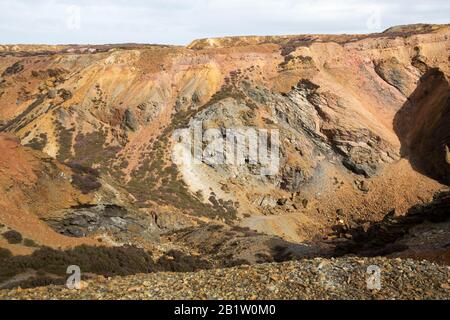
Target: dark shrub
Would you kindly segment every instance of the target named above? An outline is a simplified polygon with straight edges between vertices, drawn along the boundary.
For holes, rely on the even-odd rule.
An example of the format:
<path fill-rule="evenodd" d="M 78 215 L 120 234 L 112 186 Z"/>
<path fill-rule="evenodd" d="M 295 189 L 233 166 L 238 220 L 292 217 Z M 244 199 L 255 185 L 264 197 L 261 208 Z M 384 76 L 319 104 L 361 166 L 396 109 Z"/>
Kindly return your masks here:
<path fill-rule="evenodd" d="M 84 175 L 74 174 L 72 178 L 72 184 L 80 190 L 83 194 L 87 194 L 93 191 L 97 190 L 102 186 L 100 182 L 98 182 L 96 177 L 89 175 Z"/>
<path fill-rule="evenodd" d="M 94 274 L 106 276 L 123 276 L 141 273 L 147 273 L 163 271 L 186 272 L 212 268 L 209 262 L 198 257 L 187 255 L 178 251 L 170 251 L 155 262 L 147 251 L 133 246 L 113 247 L 93 247 L 84 245 L 64 251 L 43 247 L 26 256 L 12 256 L 8 250 L 0 250 L 0 284 L 5 281 L 19 274 L 32 270 L 36 271 L 36 276 L 19 283 L 11 283 L 11 287 L 33 287 L 51 284 L 63 284 L 67 276 L 66 271 L 68 266 L 75 265 L 80 267 L 82 274 Z"/>
<path fill-rule="evenodd" d="M 2 74 L 2 77 L 15 75 L 16 74 L 20 73 L 24 68 L 24 66 L 19 62 L 15 62 L 14 64 L 7 68 L 5 70 Z"/>
<path fill-rule="evenodd" d="M 9 250 L 5 248 L 0 248 L 0 261 L 7 258 L 10 258 L 12 255 L 10 251 L 11 250 Z"/>
<path fill-rule="evenodd" d="M 155 271 L 155 266 L 149 254 L 142 249 L 128 246 L 120 247 L 92 247 L 84 245 L 69 250 L 63 251 L 45 247 L 37 250 L 30 255 L 26 256 L 5 257 L 0 265 L 0 282 L 31 269 L 36 271 L 42 275 L 49 274 L 65 278 L 67 267 L 71 265 L 78 265 L 83 273 L 92 273 L 107 276 L 127 275 L 139 273 L 146 273 Z"/>
<path fill-rule="evenodd" d="M 68 166 L 73 170 L 74 174 L 72 177 L 72 184 L 80 190 L 85 194 L 97 190 L 101 187 L 101 183 L 97 179 L 99 178 L 100 174 L 98 170 L 92 168 L 86 167 L 77 163 L 68 163 Z"/>
<path fill-rule="evenodd" d="M 22 236 L 19 232 L 12 230 L 11 230 L 2 234 L 3 237 L 11 244 L 18 244 L 22 242 Z"/>
<path fill-rule="evenodd" d="M 71 99 L 73 95 L 72 94 L 71 92 L 65 89 L 59 89 L 57 92 L 60 97 L 65 101 Z"/>
<path fill-rule="evenodd" d="M 76 174 L 84 174 L 93 176 L 98 178 L 100 175 L 99 171 L 95 169 L 88 167 L 82 165 L 74 162 L 71 162 L 67 164 Z"/>
<path fill-rule="evenodd" d="M 34 241 L 30 239 L 24 239 L 23 244 L 28 247 L 39 247 L 39 245 Z"/>
<path fill-rule="evenodd" d="M 43 133 L 41 133 L 38 137 L 34 137 L 30 142 L 25 145 L 28 147 L 30 147 L 36 150 L 42 151 L 45 147 L 47 144 L 47 135 Z"/>

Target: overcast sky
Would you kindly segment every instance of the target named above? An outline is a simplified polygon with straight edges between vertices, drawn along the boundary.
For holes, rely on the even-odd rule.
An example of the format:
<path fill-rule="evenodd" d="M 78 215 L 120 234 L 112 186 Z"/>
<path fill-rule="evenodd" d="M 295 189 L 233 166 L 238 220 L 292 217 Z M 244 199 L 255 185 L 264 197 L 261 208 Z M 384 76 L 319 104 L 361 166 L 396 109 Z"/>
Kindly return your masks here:
<path fill-rule="evenodd" d="M 76 43 L 84 44 L 121 43 L 129 42 L 142 43 L 188 44 L 193 39 L 231 35 L 266 35 L 320 33 L 367 33 L 381 31 L 393 25 L 416 23 L 450 23 L 450 0 L 378 0 L 221 0 L 99 0 L 95 1 L 83 0 L 0 0 L 0 44 L 25 43 L 57 44 Z"/>

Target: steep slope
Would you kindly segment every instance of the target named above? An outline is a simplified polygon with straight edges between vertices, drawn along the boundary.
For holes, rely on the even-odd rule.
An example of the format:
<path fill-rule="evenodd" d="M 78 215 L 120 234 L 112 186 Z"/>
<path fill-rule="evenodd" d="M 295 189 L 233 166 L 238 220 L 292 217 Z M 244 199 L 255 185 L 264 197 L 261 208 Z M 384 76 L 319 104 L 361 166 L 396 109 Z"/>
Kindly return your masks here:
<path fill-rule="evenodd" d="M 306 35 L 271 37 L 237 37 L 197 40 L 186 47 L 143 45 L 71 46 L 0 46 L 0 131 L 16 137 L 25 148 L 14 145 L 8 137 L 1 141 L 5 149 L 4 169 L 12 166 L 11 159 L 24 161 L 21 175 L 4 176 L 2 186 L 14 188 L 3 195 L 1 204 L 6 210 L 0 217 L 3 224 L 43 244 L 55 247 L 84 242 L 84 237 L 109 239 L 108 244 L 130 243 L 163 251 L 178 246 L 188 252 L 198 250 L 192 242 L 177 236 L 160 238 L 161 234 L 185 229 L 198 231 L 208 224 L 223 224 L 226 228 L 246 227 L 293 244 L 319 242 L 337 226 L 378 222 L 393 208 L 401 216 L 414 205 L 431 201 L 437 192 L 447 188 L 450 166 L 449 155 L 449 25 L 418 25 L 396 27 L 379 34 L 363 35 Z M 246 158 L 238 165 L 203 161 L 196 163 L 186 162 L 186 148 L 179 148 L 177 132 L 201 122 L 201 129 L 215 129 L 222 133 L 231 128 L 250 128 L 279 133 L 279 165 L 273 174 L 264 174 L 265 167 Z M 64 180 L 54 177 L 42 180 L 35 172 L 46 173 L 51 163 L 75 178 Z M 44 231 L 34 234 L 25 227 L 37 224 Z M 28 214 L 26 224 L 17 218 L 21 209 Z"/>
<path fill-rule="evenodd" d="M 402 147 L 404 155 L 408 157 L 416 170 L 433 178 L 445 184 L 450 185 L 450 137 L 448 128 L 450 121 L 450 87 L 448 79 L 442 71 L 437 68 L 432 68 L 427 70 L 421 78 L 417 87 L 405 105 L 395 117 L 396 130 L 402 142 Z"/>
<path fill-rule="evenodd" d="M 83 244 L 95 244 L 94 239 L 76 239 L 69 237 L 65 237 L 57 233 L 41 220 L 52 215 L 56 210 L 91 202 L 89 195 L 84 195 L 71 184 L 72 171 L 67 167 L 60 164 L 42 153 L 20 146 L 18 139 L 8 135 L 0 134 L 0 166 L 1 170 L 0 183 L 1 192 L 0 199 L 0 214 L 1 233 L 11 230 L 18 232 L 26 239 L 33 240 L 34 244 L 27 250 L 20 242 L 11 244 L 1 237 L 1 247 L 6 247 L 14 253 L 21 253 L 28 252 L 38 245 L 44 245 L 54 247 L 65 247 Z"/>

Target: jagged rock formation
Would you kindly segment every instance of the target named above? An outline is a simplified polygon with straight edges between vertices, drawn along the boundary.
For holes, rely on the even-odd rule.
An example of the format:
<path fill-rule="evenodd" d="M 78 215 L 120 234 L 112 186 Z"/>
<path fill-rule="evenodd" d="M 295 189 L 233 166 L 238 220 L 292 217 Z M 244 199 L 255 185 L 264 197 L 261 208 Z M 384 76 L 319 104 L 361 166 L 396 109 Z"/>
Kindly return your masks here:
<path fill-rule="evenodd" d="M 272 257 L 273 242 L 314 243 L 309 250 L 299 250 L 297 256 L 329 255 L 329 245 L 319 242 L 337 225 L 380 221 L 392 208 L 401 215 L 414 205 L 430 201 L 437 192 L 447 188 L 450 182 L 449 26 L 414 25 L 391 28 L 382 33 L 367 35 L 305 35 L 278 37 L 237 37 L 197 40 L 186 47 L 148 45 L 62 46 L 0 46 L 0 138 L 2 176 L 0 186 L 4 190 L 0 204 L 2 229 L 17 231 L 39 244 L 57 248 L 81 243 L 115 245 L 127 243 L 153 249 L 160 254 L 179 245 L 187 252 L 200 250 L 181 235 L 188 229 L 208 235 L 206 224 L 255 229 L 267 243 L 243 259 L 251 263 L 258 262 L 257 254 Z M 215 129 L 222 134 L 229 128 L 251 128 L 279 132 L 280 167 L 273 175 L 261 174 L 265 168 L 246 159 L 240 166 L 205 161 L 193 164 L 184 161 L 185 149 L 176 149 L 175 133 L 199 122 L 203 129 Z M 17 253 L 32 252 L 33 248 L 0 240 L 0 246 Z M 213 251 L 200 254 L 218 257 Z M 229 246 L 219 249 L 229 253 Z M 167 231 L 176 235 L 166 238 Z"/>

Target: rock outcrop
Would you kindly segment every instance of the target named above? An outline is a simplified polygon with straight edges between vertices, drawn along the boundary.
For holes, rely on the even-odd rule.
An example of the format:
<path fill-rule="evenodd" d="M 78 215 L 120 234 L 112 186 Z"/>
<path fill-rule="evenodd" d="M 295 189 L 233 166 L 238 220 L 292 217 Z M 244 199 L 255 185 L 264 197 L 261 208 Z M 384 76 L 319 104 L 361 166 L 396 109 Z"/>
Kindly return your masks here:
<path fill-rule="evenodd" d="M 5 232 L 13 230 L 38 244 L 56 248 L 87 244 L 113 246 L 127 244 L 139 245 L 161 255 L 174 248 L 190 253 L 202 251 L 187 239 L 197 233 L 206 243 L 214 238 L 207 225 L 222 225 L 230 233 L 234 227 L 254 229 L 250 242 L 236 242 L 239 248 L 256 247 L 259 241 L 283 241 L 299 246 L 296 257 L 328 255 L 333 244 L 323 241 L 339 225 L 371 225 L 380 221 L 392 210 L 401 216 L 414 206 L 432 201 L 435 194 L 449 187 L 450 171 L 449 25 L 414 25 L 391 28 L 382 33 L 363 35 L 307 35 L 225 38 L 196 40 L 186 47 L 146 45 L 64 46 L 0 46 L 0 189 L 0 223 Z M 220 144 L 208 145 L 209 140 L 223 141 L 229 129 L 250 129 L 267 135 L 266 156 L 278 155 L 271 165 L 255 161 L 246 150 L 238 163 L 219 162 L 213 157 Z M 197 122 L 201 131 L 212 134 L 199 142 L 202 159 L 197 162 L 186 161 L 195 148 L 179 146 L 178 140 L 189 140 Z M 15 253 L 31 253 L 35 248 L 0 240 L 0 245 Z M 235 240 L 227 238 L 227 245 L 219 248 L 224 255 L 208 252 L 203 255 L 225 258 Z M 250 250 L 253 255 L 247 262 L 255 263 L 258 250 Z M 312 246 L 304 251 L 304 243 Z"/>

